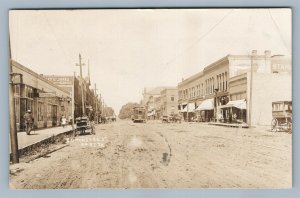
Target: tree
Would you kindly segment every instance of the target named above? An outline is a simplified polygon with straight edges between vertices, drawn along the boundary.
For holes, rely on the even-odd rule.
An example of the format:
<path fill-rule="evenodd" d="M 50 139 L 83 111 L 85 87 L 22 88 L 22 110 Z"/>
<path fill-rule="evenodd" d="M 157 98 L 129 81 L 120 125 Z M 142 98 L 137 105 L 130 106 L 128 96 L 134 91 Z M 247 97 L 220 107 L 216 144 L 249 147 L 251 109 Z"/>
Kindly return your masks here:
<path fill-rule="evenodd" d="M 119 118 L 122 119 L 127 119 L 131 118 L 131 117 L 133 114 L 133 108 L 137 106 L 141 106 L 137 103 L 128 103 L 124 105 L 123 105 L 119 113 Z"/>
<path fill-rule="evenodd" d="M 107 116 L 109 117 L 114 116 L 114 111 L 112 107 L 106 107 L 105 106 L 104 111 L 106 113 L 106 117 Z"/>

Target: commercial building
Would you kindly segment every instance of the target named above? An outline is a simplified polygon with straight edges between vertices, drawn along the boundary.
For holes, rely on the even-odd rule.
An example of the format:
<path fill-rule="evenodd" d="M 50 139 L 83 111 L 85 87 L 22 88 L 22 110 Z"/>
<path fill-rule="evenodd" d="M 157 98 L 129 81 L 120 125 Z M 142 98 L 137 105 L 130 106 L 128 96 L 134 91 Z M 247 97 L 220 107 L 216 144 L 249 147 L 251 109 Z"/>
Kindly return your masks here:
<path fill-rule="evenodd" d="M 161 98 L 160 100 L 161 95 L 161 91 L 167 87 L 156 87 L 154 88 L 144 88 L 142 104 L 145 108 L 147 113 L 147 119 L 159 119 L 161 115 Z M 158 109 L 158 113 L 157 111 Z"/>
<path fill-rule="evenodd" d="M 189 121 L 211 121 L 215 118 L 214 113 L 217 104 L 222 105 L 228 103 L 228 94 L 229 62 L 230 56 L 226 56 L 204 68 L 204 70 L 184 80 L 178 84 L 178 104 L 179 104 L 178 108 L 183 115 L 184 120 Z M 217 94 L 217 98 L 215 98 L 215 94 Z"/>
<path fill-rule="evenodd" d="M 178 84 L 179 105 L 178 108 L 183 115 L 185 120 L 228 122 L 246 123 L 249 125 L 267 125 L 271 123 L 271 111 L 272 102 L 278 100 L 287 100 L 291 101 L 291 58 L 280 55 L 271 56 L 271 52 L 267 50 L 261 55 L 257 54 L 257 51 L 253 50 L 251 55 L 229 55 L 207 66 L 199 73 L 184 80 Z"/>
<path fill-rule="evenodd" d="M 291 58 L 286 56 L 278 55 L 268 56 L 268 69 L 264 72 L 259 72 L 256 62 L 264 60 L 258 58 L 255 50 L 252 55 L 253 59 L 252 61 L 253 67 L 248 69 L 245 73 L 230 78 L 229 83 L 229 89 L 230 97 L 229 95 L 231 101 L 242 100 L 246 101 L 245 109 L 245 113 L 243 113 L 242 121 L 246 122 L 249 126 L 266 125 L 270 125 L 272 118 L 272 102 L 281 101 L 292 101 L 292 88 L 291 65 Z M 237 114 L 238 118 L 239 120 L 239 114 Z"/>
<path fill-rule="evenodd" d="M 178 114 L 178 107 L 177 109 L 178 103 L 178 92 L 177 87 L 170 87 L 163 89 L 161 92 L 161 114 L 164 116 L 168 116 L 172 114 Z"/>
<path fill-rule="evenodd" d="M 69 92 L 63 88 L 58 86 L 45 78 L 17 62 L 12 60 L 11 63 L 13 73 L 21 74 L 13 79 L 14 86 L 14 90 L 15 110 L 17 130 L 19 131 L 25 129 L 25 122 L 23 117 L 27 110 L 31 110 L 34 118 L 34 128 L 43 128 L 55 126 L 59 126 L 61 116 L 66 116 L 71 115 L 71 96 Z"/>
<path fill-rule="evenodd" d="M 96 94 L 94 89 L 90 89 L 90 82 L 89 77 L 86 78 L 81 81 L 80 77 L 71 76 L 51 75 L 46 75 L 48 76 L 44 76 L 44 77 L 58 86 L 69 91 L 70 95 L 72 96 L 72 100 L 74 103 L 74 118 L 79 117 L 83 115 L 82 100 L 82 94 L 81 87 L 83 86 L 84 103 L 85 113 L 92 119 L 94 118 L 93 117 L 101 114 L 101 101 Z"/>

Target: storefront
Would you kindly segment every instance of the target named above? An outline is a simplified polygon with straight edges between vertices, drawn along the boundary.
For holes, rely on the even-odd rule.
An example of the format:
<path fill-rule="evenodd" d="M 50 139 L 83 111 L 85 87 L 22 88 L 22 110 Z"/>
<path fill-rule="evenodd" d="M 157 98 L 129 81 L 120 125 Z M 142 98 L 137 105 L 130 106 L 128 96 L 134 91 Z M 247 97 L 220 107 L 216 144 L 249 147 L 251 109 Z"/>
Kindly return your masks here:
<path fill-rule="evenodd" d="M 187 103 L 182 105 L 182 110 L 180 111 L 182 114 L 184 120 L 187 121 L 194 121 L 195 119 L 195 113 L 194 115 L 195 107 L 195 103 Z"/>
<path fill-rule="evenodd" d="M 217 112 L 217 118 L 218 122 L 229 123 L 246 123 L 247 119 L 246 118 L 247 113 L 246 111 L 247 107 L 246 100 L 244 99 L 242 100 L 229 101 L 226 105 L 219 106 Z"/>
<path fill-rule="evenodd" d="M 197 117 L 197 121 L 202 122 L 209 122 L 213 120 L 214 114 L 214 99 L 206 99 L 208 100 L 204 100 L 195 110 L 196 115 Z"/>
<path fill-rule="evenodd" d="M 34 128 L 43 128 L 55 126 L 60 126 L 60 119 L 63 115 L 66 116 L 71 115 L 71 100 L 69 92 L 57 86 L 31 70 L 25 67 L 14 61 L 12 61 L 13 72 L 22 74 L 22 80 L 18 79 L 14 79 L 14 91 L 15 107 L 16 121 L 17 131 L 22 131 L 25 129 L 25 125 L 24 116 L 27 110 L 31 110 L 34 120 Z"/>

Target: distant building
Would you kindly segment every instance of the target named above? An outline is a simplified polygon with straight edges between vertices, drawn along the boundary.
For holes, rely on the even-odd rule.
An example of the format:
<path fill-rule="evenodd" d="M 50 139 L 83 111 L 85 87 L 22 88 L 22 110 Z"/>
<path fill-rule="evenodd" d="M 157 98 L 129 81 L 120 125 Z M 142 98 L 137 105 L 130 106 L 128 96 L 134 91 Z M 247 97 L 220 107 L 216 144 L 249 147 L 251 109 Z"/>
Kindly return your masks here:
<path fill-rule="evenodd" d="M 142 103 L 145 108 L 146 108 L 147 116 L 148 119 L 158 119 L 161 117 L 157 113 L 158 108 L 160 112 L 160 98 L 160 94 L 162 90 L 166 88 L 167 87 L 156 87 L 154 88 L 145 88 L 143 94 L 143 98 Z"/>
<path fill-rule="evenodd" d="M 55 126 L 60 126 L 60 119 L 62 115 L 67 116 L 71 114 L 71 96 L 69 91 L 55 84 L 38 74 L 26 67 L 15 61 L 11 61 L 13 73 L 18 73 L 22 74 L 22 78 L 18 78 L 14 79 L 14 92 L 15 108 L 17 131 L 25 130 L 25 122 L 23 117 L 27 110 L 31 110 L 34 117 L 34 128 L 43 128 Z"/>
<path fill-rule="evenodd" d="M 82 116 L 83 112 L 82 111 L 82 99 L 81 88 L 81 84 L 83 84 L 83 89 L 85 105 L 85 114 L 93 117 L 96 109 L 99 114 L 101 113 L 101 102 L 97 96 L 95 94 L 94 90 L 89 88 L 90 86 L 90 81 L 88 77 L 84 79 L 82 79 L 82 83 L 80 83 L 80 77 L 71 76 L 53 75 L 44 75 L 44 77 L 58 86 L 59 86 L 69 91 L 74 100 L 74 118 Z"/>
<path fill-rule="evenodd" d="M 172 114 L 178 114 L 178 92 L 177 87 L 168 87 L 170 88 L 166 88 L 161 91 L 161 114 L 164 116 L 168 116 Z"/>

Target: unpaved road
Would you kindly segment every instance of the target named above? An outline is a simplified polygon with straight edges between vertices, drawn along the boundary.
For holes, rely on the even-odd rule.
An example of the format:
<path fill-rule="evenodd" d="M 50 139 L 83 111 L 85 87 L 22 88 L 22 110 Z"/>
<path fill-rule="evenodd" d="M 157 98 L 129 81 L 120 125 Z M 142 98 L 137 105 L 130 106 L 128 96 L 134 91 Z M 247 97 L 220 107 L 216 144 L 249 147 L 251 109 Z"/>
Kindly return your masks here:
<path fill-rule="evenodd" d="M 47 188 L 54 189 L 93 188 L 237 188 L 290 188 L 292 182 L 291 139 L 292 135 L 282 132 L 275 133 L 262 129 L 227 128 L 196 123 L 166 124 L 151 121 L 145 124 L 126 121 L 120 121 L 96 126 L 96 135 L 77 136 L 75 140 L 66 142 L 69 146 L 29 163 L 22 163 L 10 166 L 11 171 L 10 178 L 10 187 L 20 189 L 43 189 Z"/>

